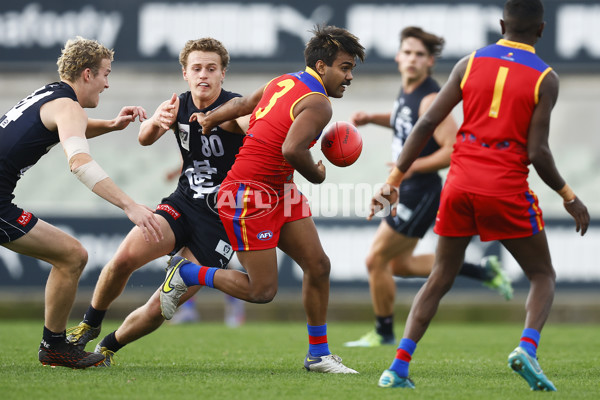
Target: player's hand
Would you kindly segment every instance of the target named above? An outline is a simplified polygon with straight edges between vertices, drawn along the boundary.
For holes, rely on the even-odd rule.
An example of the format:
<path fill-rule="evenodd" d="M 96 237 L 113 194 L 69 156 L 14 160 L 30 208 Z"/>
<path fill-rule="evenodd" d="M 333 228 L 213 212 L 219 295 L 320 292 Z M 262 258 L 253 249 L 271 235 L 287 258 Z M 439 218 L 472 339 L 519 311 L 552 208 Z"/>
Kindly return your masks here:
<path fill-rule="evenodd" d="M 146 242 L 149 242 L 152 237 L 156 243 L 163 239 L 163 234 L 158 220 L 156 216 L 150 208 L 144 205 L 134 203 L 133 205 L 124 209 L 127 216 L 134 224 L 140 228 Z"/>
<path fill-rule="evenodd" d="M 318 173 L 316 179 L 313 183 L 317 183 L 317 184 L 321 183 L 325 180 L 326 176 L 326 168 L 322 161 L 323 160 L 319 160 L 316 165 L 316 166 Z"/>
<path fill-rule="evenodd" d="M 179 106 L 179 100 L 177 94 L 173 93 L 172 97 L 168 100 L 164 101 L 156 110 L 152 118 L 154 125 L 164 130 L 168 130 L 175 124 L 178 110 Z"/>
<path fill-rule="evenodd" d="M 352 114 L 349 122 L 355 126 L 361 126 L 370 123 L 370 115 L 367 113 L 363 111 L 359 111 Z"/>
<path fill-rule="evenodd" d="M 367 220 L 371 220 L 375 214 L 382 210 L 388 211 L 392 216 L 396 216 L 396 208 L 395 206 L 399 199 L 399 195 L 398 188 L 385 183 L 378 191 L 372 199 L 370 205 L 370 213 L 367 217 Z"/>
<path fill-rule="evenodd" d="M 575 196 L 574 202 L 570 203 L 564 202 L 564 206 L 567 212 L 574 218 L 576 225 L 576 232 L 580 232 L 582 237 L 585 234 L 589 226 L 590 221 L 590 217 L 587 208 L 579 198 Z"/>
<path fill-rule="evenodd" d="M 211 112 L 212 111 L 208 111 L 207 113 L 198 112 L 191 115 L 189 119 L 189 122 L 197 121 L 202 128 L 202 134 L 209 134 L 214 127 L 215 126 L 210 120 L 209 116 Z"/>
<path fill-rule="evenodd" d="M 121 109 L 118 115 L 113 122 L 114 130 L 121 130 L 126 128 L 129 124 L 137 119 L 141 122 L 147 119 L 147 114 L 145 109 L 139 106 L 126 106 Z"/>

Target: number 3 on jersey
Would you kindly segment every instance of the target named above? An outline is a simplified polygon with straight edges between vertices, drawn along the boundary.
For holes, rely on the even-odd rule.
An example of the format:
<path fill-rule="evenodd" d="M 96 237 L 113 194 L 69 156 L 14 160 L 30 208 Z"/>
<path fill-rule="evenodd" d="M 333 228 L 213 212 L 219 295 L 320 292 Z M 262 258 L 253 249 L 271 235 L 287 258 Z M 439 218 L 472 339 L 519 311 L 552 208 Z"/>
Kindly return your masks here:
<path fill-rule="evenodd" d="M 264 109 L 262 108 L 258 109 L 255 114 L 255 118 L 259 119 L 265 116 L 273 107 L 279 98 L 286 94 L 290 90 L 294 87 L 295 83 L 292 79 L 286 79 L 277 83 L 278 86 L 282 88 L 282 89 L 274 93 L 270 100 L 268 104 Z"/>

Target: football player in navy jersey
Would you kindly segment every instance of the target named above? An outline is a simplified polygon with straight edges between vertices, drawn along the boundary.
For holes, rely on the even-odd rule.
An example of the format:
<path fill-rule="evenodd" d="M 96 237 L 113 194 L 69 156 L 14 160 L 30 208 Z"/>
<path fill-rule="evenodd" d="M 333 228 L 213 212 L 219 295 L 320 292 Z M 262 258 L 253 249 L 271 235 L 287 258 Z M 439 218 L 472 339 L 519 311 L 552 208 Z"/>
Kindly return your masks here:
<path fill-rule="evenodd" d="M 137 118 L 141 121 L 146 118 L 146 111 L 136 106 L 124 107 L 114 120 L 89 119 L 83 108 L 94 108 L 98 105 L 100 92 L 109 87 L 108 80 L 114 52 L 95 41 L 78 37 L 67 42 L 57 63 L 60 81 L 42 87 L 21 101 L 0 118 L 0 244 L 10 250 L 48 262 L 52 267 L 46 284 L 45 299 L 45 324 L 38 356 L 41 364 L 74 368 L 84 368 L 102 363 L 105 356 L 86 352 L 66 341 L 65 328 L 75 297 L 80 276 L 87 262 L 87 253 L 81 243 L 71 236 L 13 204 L 14 192 L 18 179 L 56 144 L 60 142 L 67 157 L 70 171 L 93 192 L 122 209 L 141 233 L 143 242 L 156 244 L 162 237 L 158 219 L 148 207 L 136 203 L 114 183 L 91 156 L 87 139 L 112 131 L 124 129 Z"/>
<path fill-rule="evenodd" d="M 190 117 L 193 113 L 211 111 L 238 94 L 224 90 L 222 86 L 229 60 L 227 49 L 218 41 L 211 37 L 188 41 L 182 50 L 179 58 L 184 78 L 188 83 L 190 90 L 179 95 L 174 94 L 157 108 L 152 117 L 142 123 L 139 134 L 139 141 L 144 146 L 153 144 L 169 130 L 173 130 L 181 153 L 183 164 L 176 190 L 158 205 L 155 212 L 164 238 L 158 243 L 150 243 L 144 240 L 143 233 L 138 227 L 134 227 L 124 240 L 114 256 L 103 269 L 96 286 L 90 306 L 81 324 L 69 330 L 69 340 L 79 345 L 84 345 L 99 335 L 103 318 L 110 305 L 122 292 L 129 278 L 134 271 L 151 261 L 167 254 L 176 253 L 203 265 L 225 268 L 234 253 L 214 206 L 219 186 L 229 170 L 242 143 L 249 120 L 249 116 L 226 122 L 213 129 L 209 134 L 203 135 L 198 122 L 190 122 Z M 101 340 L 96 347 L 96 351 L 107 356 L 103 366 L 111 366 L 114 353 L 127 344 L 155 330 L 163 323 L 157 290 L 146 304 L 132 312 L 118 329 Z M 197 286 L 188 290 L 181 300 L 181 305 L 201 288 Z"/>

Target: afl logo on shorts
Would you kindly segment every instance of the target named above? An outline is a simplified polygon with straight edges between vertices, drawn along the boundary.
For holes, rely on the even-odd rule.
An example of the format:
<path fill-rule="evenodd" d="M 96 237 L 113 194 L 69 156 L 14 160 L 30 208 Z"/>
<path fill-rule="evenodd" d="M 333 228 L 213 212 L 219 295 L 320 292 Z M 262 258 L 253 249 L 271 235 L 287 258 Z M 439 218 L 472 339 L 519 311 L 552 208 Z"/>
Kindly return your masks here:
<path fill-rule="evenodd" d="M 18 223 L 23 226 L 25 226 L 31 221 L 32 215 L 32 214 L 26 211 L 23 211 L 21 215 L 17 220 L 17 224 Z"/>
<path fill-rule="evenodd" d="M 263 217 L 277 209 L 280 200 L 278 195 L 267 185 L 256 181 L 230 181 L 221 184 L 218 194 L 218 196 L 206 196 L 207 203 L 211 210 L 218 214 L 221 219 L 231 219 L 235 221 L 244 220 L 248 220 Z M 267 240 L 271 237 L 264 239 Z"/>
<path fill-rule="evenodd" d="M 258 239 L 262 241 L 266 241 L 271 239 L 273 237 L 273 233 L 271 231 L 267 230 L 260 232 L 257 236 Z"/>

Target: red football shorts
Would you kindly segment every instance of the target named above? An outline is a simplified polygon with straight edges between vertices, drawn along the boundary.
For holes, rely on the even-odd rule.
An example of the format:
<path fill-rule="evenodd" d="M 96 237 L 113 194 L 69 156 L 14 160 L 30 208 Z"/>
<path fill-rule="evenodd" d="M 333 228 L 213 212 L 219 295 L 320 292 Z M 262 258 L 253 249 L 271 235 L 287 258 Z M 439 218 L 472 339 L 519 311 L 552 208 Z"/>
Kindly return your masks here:
<path fill-rule="evenodd" d="M 521 193 L 492 197 L 465 192 L 447 184 L 442 189 L 440 204 L 433 232 L 441 236 L 452 237 L 459 237 L 479 235 L 482 241 L 488 241 L 528 237 L 540 232 L 544 227 L 544 222 L 542 216 L 542 211 L 539 207 L 537 197 L 531 190 Z"/>
<path fill-rule="evenodd" d="M 256 182 L 245 183 L 226 179 L 219 189 L 217 205 L 220 218 L 224 226 L 233 249 L 237 251 L 260 250 L 273 248 L 277 246 L 281 229 L 283 224 L 312 216 L 306 197 L 297 188 L 295 184 L 286 184 L 284 190 L 276 195 L 263 184 Z"/>

